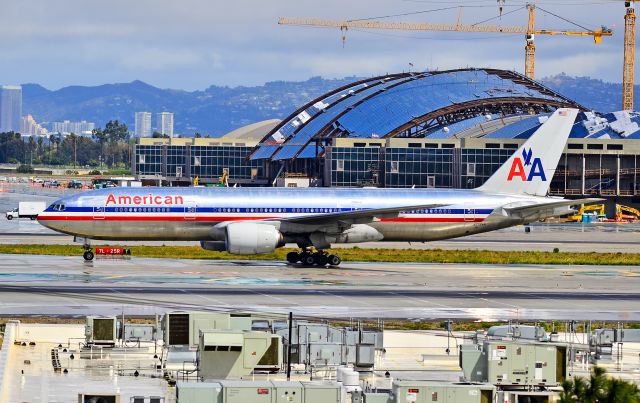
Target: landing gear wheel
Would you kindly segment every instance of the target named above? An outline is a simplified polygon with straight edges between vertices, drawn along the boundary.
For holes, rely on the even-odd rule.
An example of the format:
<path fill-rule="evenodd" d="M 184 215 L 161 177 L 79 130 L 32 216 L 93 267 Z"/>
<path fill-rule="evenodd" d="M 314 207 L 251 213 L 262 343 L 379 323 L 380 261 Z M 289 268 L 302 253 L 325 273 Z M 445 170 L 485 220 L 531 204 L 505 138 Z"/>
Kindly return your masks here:
<path fill-rule="evenodd" d="M 300 253 L 296 252 L 289 252 L 286 257 L 287 262 L 293 264 L 294 264 L 300 261 L 301 259 Z"/>
<path fill-rule="evenodd" d="M 89 261 L 93 260 L 94 256 L 94 253 L 92 251 L 88 250 L 83 253 L 83 259 L 84 257 L 85 261 Z"/>
<path fill-rule="evenodd" d="M 325 266 L 327 265 L 328 259 L 327 255 L 321 252 L 317 252 L 313 254 L 314 261 L 316 265 L 321 266 Z"/>
<path fill-rule="evenodd" d="M 339 266 L 341 262 L 341 258 L 337 255 L 329 255 L 328 258 L 328 264 L 331 266 Z"/>
<path fill-rule="evenodd" d="M 312 266 L 315 264 L 315 260 L 314 255 L 310 253 L 305 252 L 301 254 L 301 261 L 303 265 L 308 266 Z"/>

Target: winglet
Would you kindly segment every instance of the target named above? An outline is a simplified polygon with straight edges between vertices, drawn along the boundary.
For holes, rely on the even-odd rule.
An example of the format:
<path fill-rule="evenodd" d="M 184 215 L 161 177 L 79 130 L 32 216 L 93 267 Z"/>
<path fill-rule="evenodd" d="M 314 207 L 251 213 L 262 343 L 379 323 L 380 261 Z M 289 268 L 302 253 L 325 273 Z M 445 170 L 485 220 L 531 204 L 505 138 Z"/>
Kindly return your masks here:
<path fill-rule="evenodd" d="M 522 195 L 545 196 L 549 189 L 550 183 L 556 170 L 578 112 L 578 109 L 560 108 L 533 134 L 478 190 L 489 193 L 524 194 Z"/>

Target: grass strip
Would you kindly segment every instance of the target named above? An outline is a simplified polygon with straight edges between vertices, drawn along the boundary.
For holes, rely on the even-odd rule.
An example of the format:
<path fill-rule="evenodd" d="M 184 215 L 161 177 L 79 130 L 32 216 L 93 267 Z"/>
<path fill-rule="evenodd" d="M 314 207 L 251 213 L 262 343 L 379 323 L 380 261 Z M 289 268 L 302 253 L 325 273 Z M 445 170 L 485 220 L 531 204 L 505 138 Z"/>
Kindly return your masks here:
<path fill-rule="evenodd" d="M 370 249 L 355 248 L 334 250 L 344 261 L 416 263 L 459 263 L 482 264 L 556 264 L 579 265 L 640 265 L 640 254 L 634 253 L 601 253 L 593 252 L 585 253 L 563 252 L 523 251 L 454 250 Z M 131 246 L 132 257 L 227 260 L 285 260 L 286 254 L 294 249 L 278 249 L 272 254 L 240 256 L 222 252 L 207 251 L 195 246 Z M 0 254 L 28 254 L 66 256 L 81 256 L 82 250 L 80 246 L 74 245 L 50 245 L 32 244 L 10 245 L 0 245 Z"/>

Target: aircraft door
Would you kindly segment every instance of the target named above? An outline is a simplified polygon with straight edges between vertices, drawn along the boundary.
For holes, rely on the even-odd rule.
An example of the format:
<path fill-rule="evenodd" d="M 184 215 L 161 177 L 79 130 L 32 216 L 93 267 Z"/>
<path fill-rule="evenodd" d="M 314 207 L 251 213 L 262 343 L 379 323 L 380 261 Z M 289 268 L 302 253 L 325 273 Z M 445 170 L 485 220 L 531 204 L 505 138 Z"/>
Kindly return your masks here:
<path fill-rule="evenodd" d="M 104 206 L 98 206 L 93 208 L 93 219 L 96 220 L 104 220 L 105 218 L 105 213 L 106 207 Z"/>
<path fill-rule="evenodd" d="M 193 201 L 187 201 L 185 204 L 185 215 L 184 217 L 185 221 L 195 221 L 196 217 L 196 203 Z"/>
<path fill-rule="evenodd" d="M 471 209 L 465 208 L 464 211 L 464 221 L 467 222 L 475 222 L 475 209 Z"/>

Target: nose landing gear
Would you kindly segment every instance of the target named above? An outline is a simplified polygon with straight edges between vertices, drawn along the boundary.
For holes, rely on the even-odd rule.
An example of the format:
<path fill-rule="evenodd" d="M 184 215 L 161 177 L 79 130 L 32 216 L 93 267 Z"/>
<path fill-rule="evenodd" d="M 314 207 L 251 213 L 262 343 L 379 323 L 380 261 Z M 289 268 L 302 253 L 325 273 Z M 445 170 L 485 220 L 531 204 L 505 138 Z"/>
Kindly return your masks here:
<path fill-rule="evenodd" d="M 300 252 L 289 252 L 286 258 L 288 263 L 293 264 L 300 263 L 304 266 L 318 266 L 323 267 L 328 265 L 331 266 L 339 266 L 341 262 L 341 258 L 337 255 L 331 254 L 321 250 L 314 252 L 310 250 L 304 250 Z"/>
<path fill-rule="evenodd" d="M 85 261 L 92 261 L 94 258 L 94 254 L 92 250 L 90 245 L 86 244 L 84 244 L 83 247 L 84 250 L 83 257 Z"/>

